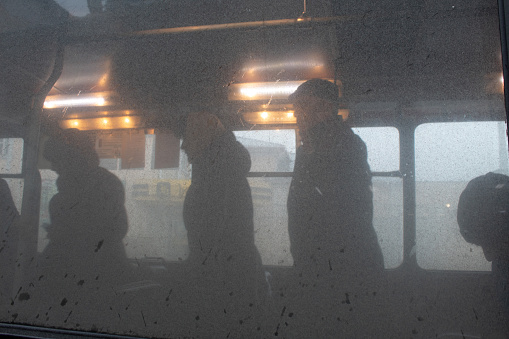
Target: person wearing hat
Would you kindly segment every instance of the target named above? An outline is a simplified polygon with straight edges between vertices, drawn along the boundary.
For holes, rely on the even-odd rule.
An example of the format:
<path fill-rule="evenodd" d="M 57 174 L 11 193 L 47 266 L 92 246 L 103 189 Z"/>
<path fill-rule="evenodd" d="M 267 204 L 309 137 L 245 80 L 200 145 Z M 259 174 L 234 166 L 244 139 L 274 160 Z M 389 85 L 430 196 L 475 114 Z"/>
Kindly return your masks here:
<path fill-rule="evenodd" d="M 288 195 L 288 226 L 291 250 L 297 275 L 298 293 L 304 300 L 299 307 L 316 316 L 319 322 L 325 322 L 335 314 L 340 314 L 342 305 L 358 304 L 357 296 L 377 292 L 378 281 L 384 268 L 383 257 L 372 222 L 373 208 L 370 168 L 367 161 L 367 150 L 363 141 L 338 117 L 339 101 L 339 89 L 333 82 L 320 79 L 313 79 L 301 84 L 289 98 L 293 105 L 302 144 L 297 151 L 293 176 Z M 311 325 L 323 332 L 327 327 L 335 336 L 338 324 L 329 326 L 331 322 Z M 353 319 L 357 316 L 345 309 L 345 314 Z M 325 332 L 308 334 L 322 336 Z"/>

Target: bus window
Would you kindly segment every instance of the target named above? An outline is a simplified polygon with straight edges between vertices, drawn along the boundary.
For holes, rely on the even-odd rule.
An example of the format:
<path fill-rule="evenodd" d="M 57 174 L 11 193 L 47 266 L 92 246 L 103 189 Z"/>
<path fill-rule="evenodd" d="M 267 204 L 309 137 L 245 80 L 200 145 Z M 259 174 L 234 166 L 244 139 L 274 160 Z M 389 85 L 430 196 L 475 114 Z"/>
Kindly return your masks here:
<path fill-rule="evenodd" d="M 251 189 L 253 201 L 255 232 L 255 243 L 260 253 L 264 265 L 285 266 L 291 266 L 293 263 L 293 259 L 290 253 L 290 243 L 288 233 L 288 219 L 286 202 L 291 178 L 280 177 L 276 178 L 272 177 L 252 177 L 248 179 Z"/>
<path fill-rule="evenodd" d="M 415 144 L 416 164 L 415 171 L 417 208 L 416 213 L 416 246 L 418 264 L 426 269 L 486 271 L 491 269 L 490 263 L 486 261 L 481 248 L 466 242 L 460 234 L 456 218 L 458 201 L 461 193 L 471 179 L 489 172 L 508 174 L 508 148 L 505 122 L 463 122 L 461 123 L 437 123 L 420 125 L 415 132 Z"/>
<path fill-rule="evenodd" d="M 509 173 L 502 72 L 508 73 L 505 28 L 503 0 L 424 1 L 388 0 L 325 1 L 221 0 L 0 0 L 0 157 L 0 182 L 7 183 L 20 217 L 16 234 L 1 239 L 13 253 L 4 265 L 5 249 L 0 251 L 0 301 L 0 334 L 13 330 L 35 337 L 64 335 L 92 336 L 121 335 L 164 338 L 265 338 L 380 337 L 384 338 L 509 337 L 507 294 L 498 294 L 497 288 L 507 286 L 507 271 L 491 269 L 481 249 L 464 241 L 457 227 L 456 210 L 460 193 L 472 178 L 491 171 Z M 301 85 L 310 81 L 323 84 L 315 90 L 289 98 Z M 53 142 L 53 153 L 44 155 L 46 138 Z M 325 124 L 314 130 L 315 118 Z M 337 112 L 346 122 L 334 121 Z M 369 186 L 368 163 L 373 176 Z M 350 153 L 342 145 L 354 145 Z"/>
<path fill-rule="evenodd" d="M 100 166 L 107 169 L 121 180 L 125 191 L 125 204 L 129 222 L 129 230 L 124 240 L 127 255 L 129 259 L 158 258 L 172 262 L 183 261 L 187 256 L 187 241 L 186 232 L 182 218 L 182 210 L 185 194 L 189 185 L 191 172 L 186 156 L 180 153 L 180 141 L 171 134 L 165 133 L 147 133 L 143 130 L 130 130 L 94 131 L 95 149 L 100 159 Z M 56 185 L 57 173 L 48 169 L 40 169 L 42 185 L 38 252 L 43 251 L 47 244 L 46 228 L 49 223 L 49 203 L 58 190 Z M 158 149 L 158 144 L 163 144 L 164 153 Z"/>
<path fill-rule="evenodd" d="M 20 178 L 22 171 L 22 163 L 24 142 L 22 138 L 0 138 L 0 178 L 6 182 L 9 187 L 10 194 L 18 212 L 21 211 L 21 207 L 23 194 L 24 179 Z M 7 175 L 3 179 L 2 175 Z"/>
<path fill-rule="evenodd" d="M 360 128 L 352 128 L 354 132 L 359 135 L 366 144 L 368 152 L 368 160 L 371 170 L 374 174 L 372 181 L 373 187 L 373 197 L 374 211 L 373 224 L 377 233 L 379 242 L 383 252 L 385 267 L 389 269 L 398 267 L 403 262 L 403 220 L 402 216 L 403 206 L 403 194 L 402 177 L 385 176 L 390 172 L 399 172 L 400 165 L 399 160 L 400 149 L 399 148 L 399 133 L 397 129 L 393 127 L 362 127 Z"/>
<path fill-rule="evenodd" d="M 20 174 L 22 170 L 23 144 L 24 146 L 23 139 L 19 138 L 0 138 L 0 174 Z"/>
<path fill-rule="evenodd" d="M 265 265 L 290 266 L 294 263 L 289 250 L 288 223 L 286 200 L 291 179 L 291 174 L 295 158 L 296 142 L 295 129 L 276 129 L 274 130 L 263 130 L 235 131 L 236 139 L 245 146 L 250 154 L 252 163 L 251 168 L 252 175 L 256 175 L 256 172 L 288 173 L 288 177 L 271 177 L 271 173 L 267 173 L 262 177 L 250 177 L 249 179 L 253 200 L 255 231 L 255 242 Z"/>
<path fill-rule="evenodd" d="M 292 129 L 278 129 L 276 130 L 262 130 L 240 131 L 234 131 L 238 141 L 244 145 L 250 153 L 252 163 L 251 168 L 251 172 L 292 172 L 295 158 L 296 140 L 295 131 Z"/>
<path fill-rule="evenodd" d="M 10 193 L 13 201 L 18 212 L 21 211 L 22 200 L 23 194 L 23 190 L 24 184 L 23 179 L 11 178 L 2 178 L 1 180 L 5 180 L 10 190 Z"/>

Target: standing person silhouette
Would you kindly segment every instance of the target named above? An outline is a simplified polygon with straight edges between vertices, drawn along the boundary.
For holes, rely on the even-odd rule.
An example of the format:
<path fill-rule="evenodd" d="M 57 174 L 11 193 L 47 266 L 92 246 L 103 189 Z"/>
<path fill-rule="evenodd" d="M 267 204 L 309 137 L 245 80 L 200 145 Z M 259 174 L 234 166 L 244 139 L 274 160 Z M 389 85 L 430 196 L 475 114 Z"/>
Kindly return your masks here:
<path fill-rule="evenodd" d="M 339 91 L 336 85 L 326 80 L 312 79 L 300 85 L 290 98 L 303 144 L 297 150 L 294 172 L 288 196 L 288 227 L 298 286 L 297 298 L 301 300 L 296 309 L 296 315 L 300 311 L 309 313 L 313 323 L 304 327 L 318 330 L 308 334 L 314 336 L 337 335 L 339 329 L 344 330 L 345 326 L 339 322 L 341 310 L 337 307 L 342 303 L 353 310 L 359 307 L 361 301 L 355 298 L 361 294 L 374 293 L 378 287 L 378 281 L 384 268 L 383 257 L 372 222 L 373 214 L 373 195 L 371 189 L 371 174 L 367 159 L 367 150 L 363 141 L 338 117 L 339 101 Z"/>
<path fill-rule="evenodd" d="M 196 320 L 196 328 L 208 336 L 221 336 L 231 334 L 234 338 L 256 333 L 260 321 L 260 309 L 264 295 L 263 273 L 261 259 L 254 241 L 253 206 L 250 187 L 246 177 L 251 165 L 249 153 L 236 139 L 232 132 L 226 130 L 217 116 L 207 113 L 193 113 L 188 116 L 182 146 L 192 166 L 192 181 L 185 198 L 184 207 L 184 220 L 188 235 L 190 252 L 187 264 L 190 270 L 189 284 L 197 301 L 193 316 Z"/>

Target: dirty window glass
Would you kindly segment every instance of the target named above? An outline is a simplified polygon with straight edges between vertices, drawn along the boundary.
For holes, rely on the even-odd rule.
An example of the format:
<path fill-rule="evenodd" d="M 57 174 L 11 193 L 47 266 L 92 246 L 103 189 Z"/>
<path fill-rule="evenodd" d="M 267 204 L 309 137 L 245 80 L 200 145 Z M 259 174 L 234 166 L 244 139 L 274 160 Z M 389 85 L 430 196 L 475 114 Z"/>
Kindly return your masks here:
<path fill-rule="evenodd" d="M 23 139 L 19 138 L 0 138 L 0 174 L 17 174 L 21 173 L 22 169 L 23 147 Z"/>
<path fill-rule="evenodd" d="M 466 242 L 461 235 L 456 218 L 459 197 L 469 181 L 478 176 L 491 172 L 509 174 L 507 157 L 508 151 L 505 122 L 464 122 L 462 123 L 447 123 L 425 124 L 418 127 L 415 132 L 416 156 L 416 170 L 415 174 L 417 207 L 416 219 L 417 223 L 417 259 L 420 266 L 427 269 L 468 270 L 491 270 L 491 263 L 487 262 L 480 247 Z"/>
<path fill-rule="evenodd" d="M 296 141 L 295 130 L 291 129 L 278 129 L 276 130 L 266 130 L 236 131 L 237 140 L 246 147 L 250 154 L 252 163 L 251 168 L 251 172 L 292 172 L 295 159 Z"/>
<path fill-rule="evenodd" d="M 10 178 L 6 178 L 4 179 L 0 179 L 0 180 L 4 180 L 7 184 L 8 185 L 14 206 L 18 212 L 19 214 L 21 211 L 22 200 L 23 192 L 23 188 L 24 184 L 22 179 Z"/>
<path fill-rule="evenodd" d="M 381 127 L 379 128 L 353 128 L 354 132 L 359 135 L 366 145 L 368 150 L 368 161 L 372 172 L 384 172 L 399 171 L 400 152 L 399 151 L 399 133 L 397 129 L 393 127 Z"/>
<path fill-rule="evenodd" d="M 496 0 L 429 1 L 379 0 L 308 1 L 292 0 L 1 0 L 0 11 L 0 137 L 1 212 L 9 211 L 9 224 L 0 219 L 0 331 L 44 328 L 34 337 L 47 336 L 63 329 L 79 335 L 172 338 L 379 338 L 508 337 L 507 267 L 486 261 L 481 248 L 464 242 L 458 230 L 455 211 L 459 195 L 470 179 L 490 171 L 507 173 L 507 150 L 502 69 L 499 6 Z M 365 143 L 368 151 L 348 129 L 351 125 Z M 305 91 L 311 80 L 320 90 Z M 347 120 L 344 124 L 335 119 L 338 112 Z"/>
<path fill-rule="evenodd" d="M 253 201 L 255 232 L 255 243 L 260 253 L 264 265 L 291 266 L 293 261 L 290 251 L 290 246 L 288 234 L 288 222 L 286 200 L 291 178 L 271 178 L 269 173 L 268 177 L 250 177 L 249 182 Z M 278 129 L 276 130 L 265 130 L 235 131 L 236 139 L 245 146 L 251 157 L 251 172 L 292 172 L 295 159 L 296 142 L 295 129 Z"/>
<path fill-rule="evenodd" d="M 255 243 L 260 253 L 263 265 L 286 266 L 290 266 L 294 263 L 290 251 L 290 244 L 288 234 L 288 219 L 286 202 L 291 178 L 274 178 L 266 177 L 264 178 L 249 178 L 249 182 L 253 199 L 254 217 L 254 227 Z"/>
<path fill-rule="evenodd" d="M 190 183 L 191 168 L 184 153 L 180 149 L 180 141 L 170 133 L 145 134 L 143 130 L 90 133 L 94 141 L 94 147 L 99 157 L 101 167 L 108 170 L 118 178 L 124 190 L 126 211 L 129 222 L 129 229 L 123 241 L 127 257 L 140 263 L 145 259 L 149 265 L 163 261 L 178 262 L 186 259 L 188 254 L 187 235 L 183 220 L 183 202 Z M 47 227 L 51 224 L 50 215 L 50 201 L 58 191 L 57 182 L 58 176 L 55 171 L 47 169 L 40 170 L 42 183 L 40 222 L 38 246 L 39 252 L 43 252 L 49 241 Z M 160 143 L 164 145 L 164 154 L 158 147 Z"/>
<path fill-rule="evenodd" d="M 379 242 L 383 252 L 385 265 L 386 268 L 394 268 L 400 265 L 403 259 L 403 221 L 402 216 L 403 204 L 402 179 L 388 177 L 376 176 L 372 178 L 373 190 L 373 195 L 374 211 L 373 224 L 377 232 Z M 353 131 L 362 138 L 366 145 L 368 153 L 368 161 L 372 172 L 384 172 L 399 171 L 399 134 L 397 129 L 392 127 L 366 127 L 364 128 L 354 128 Z"/>

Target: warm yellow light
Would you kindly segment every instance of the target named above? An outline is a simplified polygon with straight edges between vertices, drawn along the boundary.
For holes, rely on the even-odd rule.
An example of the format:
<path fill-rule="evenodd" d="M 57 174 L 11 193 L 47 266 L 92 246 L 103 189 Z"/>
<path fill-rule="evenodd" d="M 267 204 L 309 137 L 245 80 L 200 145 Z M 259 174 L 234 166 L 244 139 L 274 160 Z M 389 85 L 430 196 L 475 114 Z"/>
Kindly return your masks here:
<path fill-rule="evenodd" d="M 119 116 L 115 117 L 102 118 L 76 119 L 62 120 L 59 125 L 63 128 L 77 128 L 81 130 L 95 130 L 118 129 L 126 129 L 137 128 L 141 126 L 142 122 L 141 117 L 137 116 Z"/>
<path fill-rule="evenodd" d="M 243 114 L 244 119 L 249 123 L 256 124 L 293 124 L 297 121 L 293 115 L 288 115 L 289 111 L 259 111 L 257 112 L 247 112 Z"/>
<path fill-rule="evenodd" d="M 49 100 L 45 101 L 44 106 L 45 109 L 57 108 L 62 107 L 73 107 L 77 106 L 81 107 L 92 106 L 104 106 L 106 102 L 104 97 L 76 97 L 72 98 L 60 99 L 53 100 Z"/>
<path fill-rule="evenodd" d="M 288 112 L 287 115 L 288 118 L 293 118 L 294 116 L 294 112 Z"/>
<path fill-rule="evenodd" d="M 503 85 L 504 81 L 504 77 L 503 74 L 500 78 L 500 81 Z"/>
<path fill-rule="evenodd" d="M 104 74 L 100 79 L 99 81 L 99 85 L 103 86 L 107 84 L 108 78 L 108 74 Z"/>
<path fill-rule="evenodd" d="M 285 99 L 296 90 L 298 86 L 305 81 L 286 81 L 284 82 L 269 82 L 247 83 L 243 83 L 231 85 L 230 87 L 229 100 L 253 100 L 276 99 Z"/>
<path fill-rule="evenodd" d="M 447 208 L 450 208 L 451 206 L 448 202 L 446 205 Z"/>

